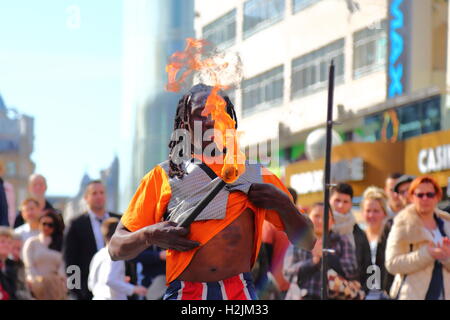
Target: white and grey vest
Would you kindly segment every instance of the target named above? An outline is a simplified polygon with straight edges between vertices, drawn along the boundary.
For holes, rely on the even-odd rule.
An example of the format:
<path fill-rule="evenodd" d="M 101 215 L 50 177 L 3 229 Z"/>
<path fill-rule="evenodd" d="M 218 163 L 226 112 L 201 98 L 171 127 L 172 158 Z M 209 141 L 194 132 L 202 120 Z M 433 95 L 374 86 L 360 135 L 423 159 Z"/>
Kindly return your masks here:
<path fill-rule="evenodd" d="M 179 222 L 192 211 L 195 207 L 213 187 L 212 181 L 216 176 L 214 172 L 204 164 L 197 164 L 190 160 L 183 163 L 186 173 L 181 180 L 176 176 L 172 178 L 169 177 L 169 160 L 158 165 L 167 173 L 171 190 L 171 198 L 167 208 L 167 212 L 165 215 L 165 220 Z M 227 184 L 205 208 L 194 221 L 217 219 L 224 219 L 225 217 L 229 193 L 232 191 L 241 191 L 247 194 L 252 183 L 263 183 L 262 172 L 262 166 L 259 164 L 249 164 L 246 161 L 246 170 L 233 184 Z"/>

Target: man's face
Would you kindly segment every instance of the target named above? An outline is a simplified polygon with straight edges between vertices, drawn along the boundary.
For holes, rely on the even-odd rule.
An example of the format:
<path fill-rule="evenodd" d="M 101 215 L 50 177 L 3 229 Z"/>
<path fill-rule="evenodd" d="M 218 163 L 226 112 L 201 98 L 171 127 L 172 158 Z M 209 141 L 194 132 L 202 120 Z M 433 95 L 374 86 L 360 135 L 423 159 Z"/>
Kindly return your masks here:
<path fill-rule="evenodd" d="M 386 194 L 388 198 L 388 204 L 392 210 L 397 211 L 399 211 L 403 206 L 401 199 L 399 198 L 399 194 L 397 193 L 393 190 L 395 185 L 398 180 L 399 179 L 388 178 L 385 183 L 385 187 L 384 189 Z"/>
<path fill-rule="evenodd" d="M 397 188 L 398 190 L 398 196 L 402 203 L 402 208 L 403 208 L 412 202 L 408 195 L 408 191 L 409 187 L 411 184 L 411 182 L 406 182 L 402 184 Z"/>
<path fill-rule="evenodd" d="M 314 232 L 315 234 L 319 235 L 323 233 L 323 224 L 324 210 L 324 206 L 314 206 L 311 211 L 309 215 L 309 219 L 310 217 L 312 224 L 313 222 Z M 330 231 L 333 224 L 333 220 L 330 215 L 330 217 L 328 227 L 330 228 L 328 228 Z"/>
<path fill-rule="evenodd" d="M 337 192 L 334 192 L 330 198 L 330 204 L 333 210 L 341 214 L 346 214 L 351 211 L 352 205 L 352 200 L 350 196 L 350 195 L 345 194 Z"/>
<path fill-rule="evenodd" d="M 189 129 L 191 136 L 191 140 L 194 145 L 195 150 L 203 150 L 214 141 L 214 119 L 213 121 L 210 114 L 206 117 L 202 115 L 206 101 L 210 93 L 209 91 L 203 91 L 196 93 L 192 96 L 191 105 L 190 117 L 189 122 Z M 201 133 L 200 130 L 195 130 L 196 126 L 201 128 Z"/>
<path fill-rule="evenodd" d="M 29 183 L 29 190 L 30 194 L 34 196 L 39 198 L 44 197 L 47 187 L 44 178 L 40 176 L 37 176 L 33 178 L 32 179 Z"/>
<path fill-rule="evenodd" d="M 36 222 L 38 221 L 42 213 L 40 209 L 36 203 L 32 201 L 29 201 L 23 205 L 21 209 L 22 209 L 22 215 L 24 219 L 27 223 L 31 223 Z"/>
<path fill-rule="evenodd" d="M 90 209 L 97 211 L 99 211 L 104 210 L 106 201 L 106 197 L 105 190 L 103 185 L 99 183 L 93 183 L 87 187 L 84 198 L 86 202 Z"/>

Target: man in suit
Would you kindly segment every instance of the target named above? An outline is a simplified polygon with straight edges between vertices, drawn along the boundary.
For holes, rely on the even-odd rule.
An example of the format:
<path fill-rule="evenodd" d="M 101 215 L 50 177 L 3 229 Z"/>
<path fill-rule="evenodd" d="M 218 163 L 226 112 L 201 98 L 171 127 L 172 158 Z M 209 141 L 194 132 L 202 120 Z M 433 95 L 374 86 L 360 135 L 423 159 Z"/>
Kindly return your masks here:
<path fill-rule="evenodd" d="M 87 286 L 90 262 L 96 252 L 105 246 L 104 240 L 100 229 L 102 222 L 108 218 L 113 217 L 120 219 L 120 215 L 106 211 L 105 205 L 106 199 L 105 188 L 101 181 L 96 180 L 90 182 L 87 186 L 85 191 L 84 198 L 88 207 L 88 211 L 84 213 L 70 222 L 66 232 L 63 251 L 66 266 L 76 265 L 80 268 L 81 274 L 81 289 L 71 289 L 71 293 L 77 300 L 88 300 L 92 299 L 92 295 Z"/>

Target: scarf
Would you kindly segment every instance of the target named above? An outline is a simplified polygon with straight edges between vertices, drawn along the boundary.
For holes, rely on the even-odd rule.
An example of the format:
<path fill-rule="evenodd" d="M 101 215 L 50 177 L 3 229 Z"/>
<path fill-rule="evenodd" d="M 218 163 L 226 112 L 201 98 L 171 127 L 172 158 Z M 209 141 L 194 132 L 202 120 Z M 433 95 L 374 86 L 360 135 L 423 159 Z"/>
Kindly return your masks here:
<path fill-rule="evenodd" d="M 353 230 L 355 223 L 356 225 L 356 220 L 352 212 L 351 211 L 346 214 L 342 214 L 335 211 L 333 213 L 335 222 L 332 228 L 332 230 L 339 234 L 340 235 L 353 235 Z"/>

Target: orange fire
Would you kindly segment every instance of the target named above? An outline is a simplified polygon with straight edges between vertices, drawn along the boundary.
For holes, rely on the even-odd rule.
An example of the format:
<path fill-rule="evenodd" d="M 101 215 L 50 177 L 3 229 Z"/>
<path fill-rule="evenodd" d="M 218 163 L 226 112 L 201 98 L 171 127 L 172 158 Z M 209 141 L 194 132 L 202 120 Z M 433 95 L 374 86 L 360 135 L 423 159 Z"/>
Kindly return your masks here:
<path fill-rule="evenodd" d="M 226 102 L 217 92 L 222 88 L 216 84 L 206 102 L 202 115 L 206 117 L 210 114 L 213 120 L 215 121 L 214 126 L 215 131 L 220 133 L 219 138 L 214 140 L 219 150 L 223 150 L 224 146 L 226 148 L 226 152 L 224 160 L 224 164 L 221 175 L 223 180 L 228 183 L 231 183 L 237 180 L 240 175 L 245 171 L 245 155 L 240 151 L 237 139 L 237 133 L 235 127 L 235 122 L 226 111 Z"/>
<path fill-rule="evenodd" d="M 170 62 L 166 67 L 168 75 L 168 83 L 165 90 L 176 92 L 180 91 L 187 78 L 195 72 L 207 70 L 213 85 L 213 89 L 206 102 L 202 115 L 206 117 L 210 114 L 215 123 L 214 127 L 215 131 L 221 134 L 214 140 L 220 151 L 226 148 L 226 153 L 224 159 L 224 165 L 222 169 L 221 177 L 225 182 L 230 183 L 236 181 L 241 174 L 245 172 L 245 156 L 240 150 L 238 144 L 237 133 L 235 129 L 235 122 L 226 111 L 226 101 L 218 94 L 219 90 L 226 89 L 226 87 L 220 83 L 220 72 L 226 69 L 229 65 L 225 62 L 219 64 L 211 58 L 201 58 L 205 53 L 205 47 L 210 44 L 203 40 L 188 38 L 186 41 L 186 49 L 182 52 L 177 52 L 172 55 Z"/>

